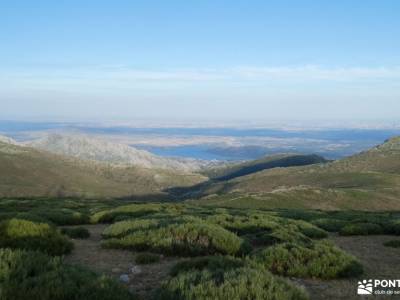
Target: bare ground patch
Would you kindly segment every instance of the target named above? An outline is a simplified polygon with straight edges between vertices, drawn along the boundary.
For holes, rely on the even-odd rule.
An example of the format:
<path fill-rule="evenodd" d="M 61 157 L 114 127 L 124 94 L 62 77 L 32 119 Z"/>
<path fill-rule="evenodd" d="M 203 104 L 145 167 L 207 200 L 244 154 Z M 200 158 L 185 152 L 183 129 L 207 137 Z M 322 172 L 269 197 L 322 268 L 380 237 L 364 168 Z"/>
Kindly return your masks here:
<path fill-rule="evenodd" d="M 137 265 L 135 262 L 135 252 L 126 250 L 104 249 L 101 246 L 101 234 L 108 225 L 100 224 L 88 225 L 82 226 L 89 230 L 91 235 L 90 238 L 82 240 L 78 239 L 72 239 L 74 243 L 75 247 L 71 254 L 67 255 L 64 260 L 68 263 L 81 265 L 85 266 L 98 273 L 105 274 L 115 278 L 119 279 L 121 275 L 128 275 L 129 282 L 125 283 L 130 290 L 134 291 L 146 299 L 150 292 L 160 286 L 161 282 L 168 277 L 168 273 L 175 263 L 181 260 L 180 258 L 162 257 L 159 263 L 148 265 Z M 134 267 L 134 272 L 131 271 Z"/>

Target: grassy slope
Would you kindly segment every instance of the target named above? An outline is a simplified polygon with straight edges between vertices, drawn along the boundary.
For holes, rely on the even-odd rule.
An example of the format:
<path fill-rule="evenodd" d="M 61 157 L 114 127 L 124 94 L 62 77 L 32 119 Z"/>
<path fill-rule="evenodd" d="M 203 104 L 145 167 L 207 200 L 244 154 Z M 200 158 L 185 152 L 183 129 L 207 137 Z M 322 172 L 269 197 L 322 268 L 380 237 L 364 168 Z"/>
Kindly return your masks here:
<path fill-rule="evenodd" d="M 163 189 L 173 186 L 182 186 L 194 184 L 204 179 L 201 175 L 186 174 L 163 170 L 148 169 L 133 167 L 126 168 L 109 166 L 111 165 L 83 161 L 32 149 L 13 145 L 0 142 L 0 197 L 47 196 L 73 196 L 96 197 L 120 197 L 134 195 L 160 194 Z"/>
<path fill-rule="evenodd" d="M 283 154 L 279 155 L 273 155 L 264 157 L 260 159 L 250 161 L 242 163 L 235 164 L 220 168 L 213 168 L 204 173 L 204 174 L 213 179 L 218 181 L 222 181 L 231 179 L 247 175 L 264 170 L 279 167 L 300 166 L 327 162 L 324 158 L 317 155 L 310 155 L 288 154 Z"/>
<path fill-rule="evenodd" d="M 266 170 L 246 176 L 235 178 L 226 182 L 219 182 L 207 187 L 203 193 L 207 195 L 217 194 L 214 196 L 203 198 L 202 203 L 218 205 L 241 207 L 262 207 L 266 208 L 279 207 L 311 208 L 322 209 L 352 209 L 379 210 L 400 209 L 400 138 L 394 138 L 380 146 L 351 157 L 331 163 L 301 167 L 281 168 Z M 229 192 L 231 195 L 222 195 Z"/>

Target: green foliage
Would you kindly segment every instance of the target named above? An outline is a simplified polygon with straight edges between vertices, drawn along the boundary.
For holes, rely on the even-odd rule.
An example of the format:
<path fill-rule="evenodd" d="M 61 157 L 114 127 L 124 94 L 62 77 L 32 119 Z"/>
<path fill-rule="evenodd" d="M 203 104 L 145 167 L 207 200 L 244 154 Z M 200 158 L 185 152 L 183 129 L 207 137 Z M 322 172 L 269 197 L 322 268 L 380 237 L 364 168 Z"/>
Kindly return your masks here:
<path fill-rule="evenodd" d="M 337 232 L 341 230 L 347 223 L 346 221 L 336 219 L 324 218 L 320 218 L 322 219 L 317 219 L 311 222 L 313 224 L 327 231 L 332 232 Z"/>
<path fill-rule="evenodd" d="M 139 264 L 150 264 L 161 261 L 160 260 L 160 256 L 156 254 L 148 253 L 138 253 L 135 258 L 135 262 Z"/>
<path fill-rule="evenodd" d="M 198 257 L 177 263 L 172 269 L 170 273 L 172 276 L 176 276 L 178 273 L 185 272 L 193 270 L 202 270 L 207 269 L 213 272 L 216 272 L 220 270 L 225 271 L 245 266 L 245 260 L 241 259 L 230 256 L 208 256 L 204 257 Z"/>
<path fill-rule="evenodd" d="M 158 227 L 160 222 L 155 219 L 131 219 L 129 220 L 121 221 L 113 224 L 107 227 L 102 233 L 103 237 L 108 238 L 112 238 L 112 237 L 116 238 L 121 237 L 138 230 L 145 230 Z"/>
<path fill-rule="evenodd" d="M 216 253 L 238 255 L 247 251 L 246 245 L 245 241 L 234 234 L 217 225 L 209 224 L 202 222 L 188 222 L 180 224 L 172 224 L 165 227 L 145 230 L 138 230 L 128 235 L 118 239 L 109 239 L 102 244 L 106 247 L 132 249 L 142 251 L 147 250 L 164 253 L 170 255 L 186 255 L 191 256 L 212 254 Z"/>
<path fill-rule="evenodd" d="M 6 247 L 19 249 L 38 250 L 45 252 L 51 255 L 60 255 L 68 253 L 72 250 L 73 245 L 69 240 L 53 227 L 46 223 L 37 223 L 25 220 L 11 219 L 12 220 L 7 220 L 0 223 L 0 247 Z"/>
<path fill-rule="evenodd" d="M 383 245 L 387 247 L 400 248 L 400 240 L 392 240 L 385 242 Z"/>
<path fill-rule="evenodd" d="M 89 223 L 89 219 L 88 215 L 85 214 L 80 212 L 68 209 L 62 209 L 54 210 L 50 209 L 43 210 L 38 210 L 36 213 L 37 215 L 50 221 L 58 225 L 74 225 L 87 224 Z"/>
<path fill-rule="evenodd" d="M 382 234 L 384 231 L 381 225 L 370 223 L 356 223 L 354 224 L 349 224 L 343 227 L 340 231 L 340 235 L 350 236 L 351 235 L 365 235 Z"/>
<path fill-rule="evenodd" d="M 362 267 L 358 261 L 353 257 L 347 254 L 327 241 L 318 241 L 307 245 L 288 243 L 278 244 L 267 248 L 254 255 L 254 259 L 275 274 L 294 277 L 315 278 L 328 279 L 357 276 L 362 273 Z"/>
<path fill-rule="evenodd" d="M 163 209 L 163 206 L 156 204 L 132 204 L 130 205 L 122 206 L 112 209 L 98 212 L 92 215 L 90 219 L 91 223 L 107 223 L 112 222 L 118 217 L 140 217 L 152 213 L 160 211 Z"/>
<path fill-rule="evenodd" d="M 86 239 L 90 237 L 90 233 L 87 228 L 81 227 L 75 227 L 71 228 L 62 228 L 61 231 L 64 234 L 70 237 L 70 238 L 81 239 Z"/>
<path fill-rule="evenodd" d="M 396 219 L 397 220 L 392 220 L 384 224 L 384 229 L 385 233 L 389 234 L 400 235 L 400 220 Z"/>
<path fill-rule="evenodd" d="M 274 276 L 266 270 L 259 267 L 247 265 L 244 262 L 237 259 L 226 257 L 211 257 L 209 258 L 201 258 L 182 263 L 173 269 L 173 277 L 164 283 L 158 292 L 156 299 L 163 300 L 191 300 L 212 299 L 221 300 L 230 299 L 234 300 L 249 299 L 294 300 L 308 299 L 307 295 L 303 290 L 280 278 Z"/>
<path fill-rule="evenodd" d="M 0 249 L 0 299 L 5 300 L 77 300 L 81 299 L 90 300 L 126 300 L 135 298 L 129 292 L 117 283 L 110 279 L 104 276 L 100 277 L 93 273 L 84 269 L 65 265 L 60 257 L 50 257 L 39 252 L 35 252 L 5 249 Z"/>

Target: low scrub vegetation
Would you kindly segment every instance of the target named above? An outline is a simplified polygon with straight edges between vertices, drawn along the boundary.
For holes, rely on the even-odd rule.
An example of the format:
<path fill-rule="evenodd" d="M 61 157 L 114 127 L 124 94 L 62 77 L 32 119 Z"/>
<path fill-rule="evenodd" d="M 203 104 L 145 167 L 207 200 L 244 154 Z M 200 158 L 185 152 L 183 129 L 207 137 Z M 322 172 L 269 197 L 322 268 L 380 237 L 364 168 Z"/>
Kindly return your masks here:
<path fill-rule="evenodd" d="M 174 270 L 173 277 L 164 283 L 158 292 L 156 299 L 168 300 L 191 299 L 189 300 L 202 299 L 213 299 L 220 300 L 231 299 L 235 300 L 248 299 L 297 300 L 308 299 L 307 295 L 304 291 L 285 280 L 275 276 L 266 270 L 256 266 L 251 266 L 237 259 L 226 257 L 213 257 L 211 258 L 203 258 L 183 263 L 177 266 Z"/>
<path fill-rule="evenodd" d="M 47 253 L 51 255 L 60 255 L 68 253 L 72 250 L 73 244 L 68 239 L 68 238 L 61 234 L 57 229 L 46 223 L 38 223 L 30 221 L 17 219 L 6 220 L 0 223 L 0 248 L 8 248 L 32 250 L 39 250 Z"/>
<path fill-rule="evenodd" d="M 138 253 L 135 258 L 135 262 L 139 264 L 151 264 L 160 261 L 160 255 L 149 253 Z"/>
<path fill-rule="evenodd" d="M 50 257 L 42 253 L 38 252 L 4 249 L 0 249 L 0 299 L 5 300 L 75 300 L 79 299 L 92 300 L 132 300 L 136 298 L 127 291 L 127 290 L 112 280 L 106 277 L 97 275 L 85 269 L 65 265 L 60 257 Z"/>
<path fill-rule="evenodd" d="M 327 241 L 319 241 L 308 244 L 294 243 L 284 243 L 275 245 L 262 250 L 253 256 L 254 259 L 275 274 L 292 277 L 315 278 L 328 279 L 350 277 L 357 276 L 362 273 L 362 267 L 358 261 L 353 257 L 347 254 Z"/>
<path fill-rule="evenodd" d="M 193 223 L 189 222 L 181 224 L 174 224 L 159 228 L 144 230 L 139 230 L 118 239 L 109 239 L 102 244 L 106 247 L 132 249 L 142 251 L 146 250 L 163 253 L 170 255 L 178 255 L 191 256 L 212 254 L 216 253 L 225 254 L 238 255 L 247 251 L 245 241 L 234 234 L 217 225 L 209 224 L 202 222 Z"/>
<path fill-rule="evenodd" d="M 354 224 L 350 224 L 343 227 L 339 232 L 342 235 L 347 235 L 345 236 L 354 235 L 364 235 L 383 234 L 384 232 L 382 226 L 372 223 L 356 223 Z"/>
<path fill-rule="evenodd" d="M 161 211 L 164 207 L 158 204 L 132 204 L 130 205 L 122 206 L 112 209 L 100 211 L 92 215 L 90 221 L 93 223 L 108 223 L 113 222 L 117 218 L 125 217 L 126 218 L 139 217 L 156 212 Z"/>
<path fill-rule="evenodd" d="M 62 228 L 61 231 L 64 234 L 70 237 L 70 238 L 81 239 L 86 239 L 90 237 L 90 233 L 87 228 L 81 227 L 74 227 L 70 228 Z"/>

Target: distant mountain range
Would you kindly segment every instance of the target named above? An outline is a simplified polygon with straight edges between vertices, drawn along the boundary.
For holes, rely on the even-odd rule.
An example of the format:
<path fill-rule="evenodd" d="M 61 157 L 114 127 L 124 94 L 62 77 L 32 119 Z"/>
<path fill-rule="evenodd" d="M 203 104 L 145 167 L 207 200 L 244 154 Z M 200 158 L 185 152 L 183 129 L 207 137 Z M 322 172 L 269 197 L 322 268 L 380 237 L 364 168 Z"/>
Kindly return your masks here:
<path fill-rule="evenodd" d="M 144 168 L 177 170 L 187 172 L 197 171 L 212 164 L 211 162 L 192 159 L 170 158 L 157 156 L 147 151 L 137 149 L 128 145 L 115 143 L 101 139 L 89 137 L 89 136 L 77 134 L 49 134 L 41 138 L 24 144 L 30 147 L 48 151 L 57 154 L 65 155 L 81 159 L 97 161 L 110 163 L 118 165 L 129 165 L 142 167 Z"/>
<path fill-rule="evenodd" d="M 104 198 L 113 197 L 146 196 L 155 200 L 164 195 L 163 190 L 176 186 L 189 186 L 205 180 L 205 176 L 177 170 L 158 168 L 147 168 L 139 166 L 117 165 L 89 160 L 84 160 L 64 155 L 56 154 L 26 146 L 22 146 L 9 139 L 2 138 L 0 142 L 0 197 L 22 197 L 26 196 L 33 197 L 67 197 L 71 196 L 78 197 L 100 197 Z"/>

